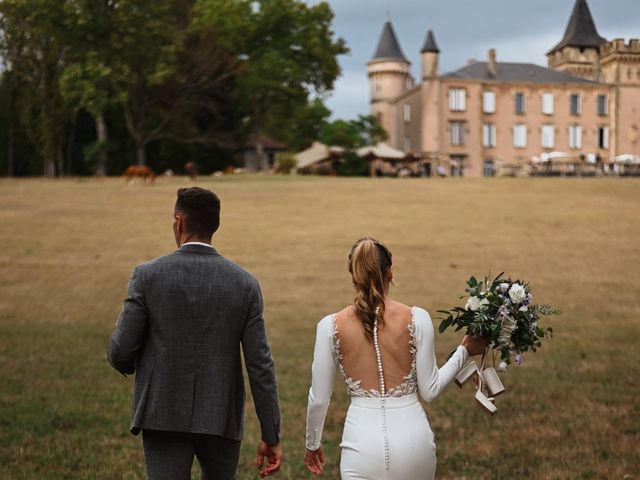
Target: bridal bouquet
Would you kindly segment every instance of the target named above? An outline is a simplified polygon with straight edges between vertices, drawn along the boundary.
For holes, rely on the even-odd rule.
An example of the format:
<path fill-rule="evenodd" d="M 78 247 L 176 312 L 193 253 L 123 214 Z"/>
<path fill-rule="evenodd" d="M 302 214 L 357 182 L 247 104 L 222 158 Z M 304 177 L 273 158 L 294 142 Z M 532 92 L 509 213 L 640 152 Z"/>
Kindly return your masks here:
<path fill-rule="evenodd" d="M 490 282 L 488 276 L 481 282 L 472 276 L 467 282 L 467 298 L 465 306 L 438 311 L 446 316 L 440 323 L 439 330 L 442 334 L 447 328 L 455 326 L 456 331 L 465 328 L 467 334 L 483 337 L 489 341 L 489 347 L 494 352 L 493 361 L 498 353 L 501 360 L 497 370 L 504 374 L 513 357 L 518 365 L 523 362 L 523 352 L 533 351 L 542 346 L 542 340 L 553 336 L 553 329 L 549 327 L 543 328 L 538 321 L 543 317 L 561 313 L 547 304 L 533 304 L 533 297 L 529 284 L 523 281 L 504 278 L 502 273 Z M 493 398 L 505 390 L 494 368 L 485 368 L 486 351 L 479 368 L 474 361 L 466 365 L 456 378 L 456 382 L 460 387 L 471 378 L 476 378 L 478 386 L 477 399 L 479 404 L 489 413 L 493 414 L 497 410 L 493 404 Z"/>

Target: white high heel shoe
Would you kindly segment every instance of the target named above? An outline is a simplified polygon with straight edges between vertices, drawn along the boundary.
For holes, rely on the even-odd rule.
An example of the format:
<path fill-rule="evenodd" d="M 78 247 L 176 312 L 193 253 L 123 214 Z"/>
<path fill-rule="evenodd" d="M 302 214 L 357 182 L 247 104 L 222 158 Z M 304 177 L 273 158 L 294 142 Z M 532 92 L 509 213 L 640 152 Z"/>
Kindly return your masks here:
<path fill-rule="evenodd" d="M 490 415 L 494 415 L 498 408 L 493 404 L 494 399 L 493 397 L 489 397 L 484 393 L 483 380 L 482 375 L 478 375 L 478 388 L 475 395 L 476 400 L 479 405 L 481 409 Z"/>
<path fill-rule="evenodd" d="M 476 375 L 480 373 L 477 365 L 475 361 L 471 361 L 460 370 L 460 371 L 456 376 L 454 380 L 456 384 L 461 389 L 465 383 Z"/>
<path fill-rule="evenodd" d="M 483 370 L 481 374 L 485 385 L 488 392 L 492 397 L 494 397 L 504 392 L 505 388 L 500 379 L 495 369 L 491 367 Z"/>

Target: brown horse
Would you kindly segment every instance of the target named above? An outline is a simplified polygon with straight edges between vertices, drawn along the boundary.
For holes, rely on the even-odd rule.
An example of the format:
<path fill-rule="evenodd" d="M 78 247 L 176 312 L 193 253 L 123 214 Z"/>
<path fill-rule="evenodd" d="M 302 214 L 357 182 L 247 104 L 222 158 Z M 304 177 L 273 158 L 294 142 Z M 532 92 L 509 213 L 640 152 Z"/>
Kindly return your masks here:
<path fill-rule="evenodd" d="M 128 184 L 132 184 L 136 179 L 141 179 L 144 184 L 148 183 L 153 184 L 156 178 L 156 174 L 147 166 L 133 165 L 128 167 L 124 174 L 126 178 Z"/>
<path fill-rule="evenodd" d="M 198 172 L 198 167 L 196 163 L 192 161 L 188 161 L 184 166 L 185 171 L 190 178 L 191 180 L 195 180 L 197 178 Z"/>

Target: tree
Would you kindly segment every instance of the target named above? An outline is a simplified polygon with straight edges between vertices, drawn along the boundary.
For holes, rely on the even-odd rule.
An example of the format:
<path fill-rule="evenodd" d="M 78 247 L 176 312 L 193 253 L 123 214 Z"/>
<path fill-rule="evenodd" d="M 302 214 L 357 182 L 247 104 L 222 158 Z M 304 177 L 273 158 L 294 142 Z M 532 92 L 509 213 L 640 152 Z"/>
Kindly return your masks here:
<path fill-rule="evenodd" d="M 24 94 L 30 97 L 31 101 L 26 103 L 20 114 L 22 125 L 34 142 L 43 161 L 43 171 L 46 176 L 52 176 L 63 173 L 63 165 L 65 145 L 65 127 L 68 123 L 70 115 L 64 108 L 57 85 L 60 74 L 65 64 L 67 52 L 63 39 L 65 31 L 63 27 L 65 15 L 62 2 L 43 0 L 3 0 L 0 4 L 0 30 L 2 34 L 0 46 L 5 63 L 14 76 Z"/>
<path fill-rule="evenodd" d="M 355 150 L 363 146 L 370 145 L 386 140 L 387 136 L 386 132 L 379 123 L 376 117 L 370 115 L 366 116 L 361 115 L 355 120 L 336 120 L 323 126 L 320 131 L 319 140 L 326 145 L 345 147 L 343 162 L 339 164 L 337 173 L 340 175 L 351 176 L 359 176 L 368 175 L 369 171 L 368 163 L 356 155 Z"/>
<path fill-rule="evenodd" d="M 343 147 L 352 150 L 366 145 L 370 145 L 387 140 L 387 136 L 386 132 L 375 117 L 370 115 L 367 116 L 361 115 L 355 120 L 336 120 L 323 126 L 320 131 L 319 140 L 328 145 L 334 145 Z"/>
<path fill-rule="evenodd" d="M 320 120 L 327 117 L 321 102 L 309 100 L 311 95 L 320 98 L 333 88 L 334 83 L 340 72 L 337 56 L 349 52 L 342 38 L 334 39 L 331 24 L 333 14 L 327 2 L 321 2 L 312 6 L 298 0 L 203 0 L 196 5 L 194 13 L 194 26 L 199 27 L 209 26 L 218 33 L 223 46 L 236 59 L 238 66 L 234 99 L 238 110 L 244 119 L 244 136 L 256 134 L 264 130 L 269 134 L 280 139 L 287 137 L 293 118 L 298 117 L 301 126 L 311 120 Z"/>
<path fill-rule="evenodd" d="M 98 175 L 106 175 L 107 151 L 109 138 L 105 114 L 108 107 L 116 102 L 124 99 L 125 71 L 117 52 L 111 50 L 115 39 L 126 31 L 120 21 L 121 17 L 119 11 L 122 2 L 118 0 L 66 0 L 65 7 L 66 14 L 65 20 L 69 34 L 67 40 L 70 46 L 69 63 L 61 73 L 59 85 L 63 99 L 74 109 L 85 109 L 95 120 L 96 144 L 88 147 L 87 151 L 94 152 L 98 160 L 94 172 Z"/>

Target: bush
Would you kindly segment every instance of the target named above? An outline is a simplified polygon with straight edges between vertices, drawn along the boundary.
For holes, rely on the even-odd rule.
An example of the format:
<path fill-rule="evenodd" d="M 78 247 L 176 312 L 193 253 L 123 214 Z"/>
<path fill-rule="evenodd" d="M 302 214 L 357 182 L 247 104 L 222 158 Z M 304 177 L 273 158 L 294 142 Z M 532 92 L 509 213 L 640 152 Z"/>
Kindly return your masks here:
<path fill-rule="evenodd" d="M 367 161 L 359 157 L 353 152 L 346 152 L 343 157 L 343 161 L 338 164 L 337 171 L 337 175 L 342 176 L 369 176 L 369 165 Z"/>
<path fill-rule="evenodd" d="M 277 173 L 288 174 L 295 168 L 297 162 L 293 154 L 289 153 L 281 153 L 277 155 Z"/>

